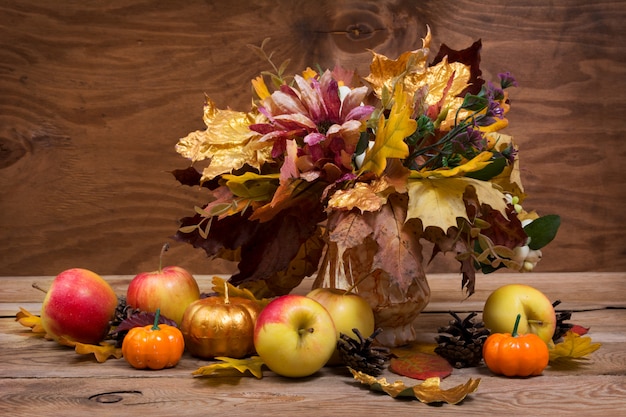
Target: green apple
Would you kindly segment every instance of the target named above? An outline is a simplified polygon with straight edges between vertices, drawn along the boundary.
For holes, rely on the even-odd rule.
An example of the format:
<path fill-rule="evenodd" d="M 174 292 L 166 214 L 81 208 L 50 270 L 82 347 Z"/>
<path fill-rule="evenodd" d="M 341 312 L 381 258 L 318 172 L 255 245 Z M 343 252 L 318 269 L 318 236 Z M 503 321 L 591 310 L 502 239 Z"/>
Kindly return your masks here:
<path fill-rule="evenodd" d="M 518 333 L 522 334 L 533 333 L 540 337 L 544 342 L 549 343 L 554 335 L 556 324 L 556 316 L 554 308 L 549 299 L 539 290 L 530 286 L 522 284 L 509 284 L 501 287 L 492 292 L 486 301 L 483 310 L 483 320 L 486 326 L 493 333 L 511 333 L 518 314 L 522 316 L 518 328 Z"/>
<path fill-rule="evenodd" d="M 316 288 L 307 294 L 307 297 L 314 299 L 324 306 L 331 316 L 335 325 L 338 339 L 340 332 L 356 340 L 357 338 L 353 331 L 355 327 L 365 337 L 371 336 L 375 329 L 375 321 L 373 311 L 367 300 L 355 293 L 340 289 L 324 288 Z M 332 365 L 341 363 L 337 350 L 327 364 Z"/>
<path fill-rule="evenodd" d="M 337 333 L 331 315 L 319 302 L 302 295 L 288 294 L 279 297 L 273 300 L 262 310 L 257 319 L 254 331 L 254 345 L 257 353 L 270 370 L 280 375 L 288 377 L 304 377 L 314 374 L 326 364 L 335 350 L 337 341 Z"/>

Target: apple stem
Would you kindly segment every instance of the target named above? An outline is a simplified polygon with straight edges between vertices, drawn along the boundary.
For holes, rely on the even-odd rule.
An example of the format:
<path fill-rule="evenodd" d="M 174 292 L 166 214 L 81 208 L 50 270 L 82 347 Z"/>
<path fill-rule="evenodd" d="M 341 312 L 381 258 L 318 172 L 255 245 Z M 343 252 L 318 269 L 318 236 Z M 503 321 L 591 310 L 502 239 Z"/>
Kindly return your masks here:
<path fill-rule="evenodd" d="M 47 294 L 47 290 L 46 290 L 39 286 L 39 284 L 35 282 L 36 283 L 32 283 L 32 287 Z"/>
<path fill-rule="evenodd" d="M 517 333 L 518 328 L 521 318 L 521 314 L 518 314 L 516 318 L 516 319 L 512 333 L 513 338 L 518 336 L 518 331 Z"/>
<path fill-rule="evenodd" d="M 159 265 L 158 272 L 161 273 L 162 271 L 162 259 L 165 252 L 168 251 L 169 247 L 169 244 L 166 242 L 162 247 L 159 258 Z"/>
<path fill-rule="evenodd" d="M 158 325 L 160 317 L 160 308 L 157 308 L 153 325 L 154 326 L 150 329 L 154 331 L 160 330 L 159 326 Z"/>
<path fill-rule="evenodd" d="M 298 330 L 298 333 L 301 335 L 307 332 L 310 333 L 314 333 L 314 328 L 310 327 L 311 328 L 302 328 Z"/>

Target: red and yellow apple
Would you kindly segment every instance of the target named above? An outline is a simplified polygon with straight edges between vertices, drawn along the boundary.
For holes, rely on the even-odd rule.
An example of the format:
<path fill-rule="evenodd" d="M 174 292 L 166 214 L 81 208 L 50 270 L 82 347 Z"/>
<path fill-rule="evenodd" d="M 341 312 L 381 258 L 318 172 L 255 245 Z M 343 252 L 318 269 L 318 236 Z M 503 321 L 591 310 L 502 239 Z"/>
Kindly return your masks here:
<path fill-rule="evenodd" d="M 522 284 L 509 284 L 501 287 L 492 292 L 486 301 L 483 310 L 483 320 L 486 326 L 493 333 L 511 333 L 518 314 L 522 316 L 518 328 L 518 333 L 522 334 L 533 333 L 540 337 L 544 342 L 549 343 L 555 331 L 556 325 L 556 314 L 553 306 L 548 297 L 536 288 Z"/>
<path fill-rule="evenodd" d="M 270 370 L 280 375 L 288 377 L 305 377 L 313 374 L 324 366 L 335 350 L 337 341 L 337 334 L 332 318 L 327 310 L 318 302 L 302 295 L 288 294 L 279 297 L 273 300 L 262 310 L 257 319 L 254 331 L 254 345 L 257 353 Z"/>
<path fill-rule="evenodd" d="M 160 309 L 161 315 L 174 321 L 180 326 L 184 312 L 189 305 L 200 298 L 200 292 L 196 279 L 186 270 L 177 266 L 168 266 L 155 271 L 140 273 L 133 278 L 128 287 L 126 301 L 128 305 L 146 312 L 155 312 Z"/>
<path fill-rule="evenodd" d="M 97 274 L 86 269 L 74 268 L 62 272 L 56 276 L 47 292 L 43 302 L 41 314 L 41 323 L 47 334 L 54 338 L 64 338 L 72 341 L 89 344 L 96 344 L 104 339 L 107 334 L 118 303 L 117 296 L 109 284 Z"/>
<path fill-rule="evenodd" d="M 306 296 L 317 301 L 325 307 L 332 317 L 337 333 L 337 338 L 342 333 L 356 340 L 357 338 L 353 331 L 354 327 L 365 337 L 371 336 L 375 329 L 375 321 L 373 311 L 367 300 L 355 293 L 340 289 L 324 288 L 316 288 L 309 292 Z M 340 363 L 338 352 L 335 352 L 329 361 L 329 365 Z"/>

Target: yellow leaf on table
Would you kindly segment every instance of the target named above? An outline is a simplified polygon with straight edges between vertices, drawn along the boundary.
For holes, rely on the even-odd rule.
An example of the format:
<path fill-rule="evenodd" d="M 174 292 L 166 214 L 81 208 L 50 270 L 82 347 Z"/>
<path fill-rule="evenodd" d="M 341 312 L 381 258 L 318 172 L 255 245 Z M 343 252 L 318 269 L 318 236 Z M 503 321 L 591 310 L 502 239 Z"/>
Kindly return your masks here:
<path fill-rule="evenodd" d="M 390 383 L 384 378 L 377 379 L 362 372 L 351 369 L 350 370 L 355 379 L 364 384 L 369 385 L 371 389 L 384 392 L 394 398 L 401 397 L 413 397 L 424 403 L 439 403 L 443 402 L 451 404 L 457 404 L 463 400 L 467 395 L 476 391 L 480 383 L 480 378 L 476 379 L 470 379 L 464 384 L 458 385 L 449 389 L 440 389 L 440 377 L 429 378 L 420 384 L 410 387 L 407 386 L 400 380 Z"/>
<path fill-rule="evenodd" d="M 29 327 L 33 333 L 40 334 L 44 335 L 46 333 L 41 324 L 41 317 L 34 315 L 25 309 L 20 306 L 20 311 L 16 315 L 16 319 L 21 325 L 25 327 Z"/>
<path fill-rule="evenodd" d="M 586 359 L 587 356 L 601 347 L 601 343 L 592 343 L 592 339 L 587 336 L 581 336 L 574 332 L 568 331 L 565 335 L 562 342 L 559 343 L 550 348 L 550 362 L 566 361 Z"/>
<path fill-rule="evenodd" d="M 192 375 L 199 376 L 206 376 L 211 375 L 221 370 L 235 370 L 243 374 L 247 371 L 259 379 L 263 378 L 262 369 L 264 363 L 259 356 L 253 356 L 243 359 L 237 359 L 226 357 L 217 357 L 214 359 L 222 361 L 201 367 L 192 373 Z"/>
<path fill-rule="evenodd" d="M 61 337 L 57 339 L 58 343 L 65 346 L 74 347 L 76 353 L 85 355 L 94 354 L 97 362 L 102 363 L 112 357 L 119 359 L 123 356 L 122 349 L 117 347 L 113 343 L 105 342 L 101 342 L 100 345 L 85 344 Z"/>

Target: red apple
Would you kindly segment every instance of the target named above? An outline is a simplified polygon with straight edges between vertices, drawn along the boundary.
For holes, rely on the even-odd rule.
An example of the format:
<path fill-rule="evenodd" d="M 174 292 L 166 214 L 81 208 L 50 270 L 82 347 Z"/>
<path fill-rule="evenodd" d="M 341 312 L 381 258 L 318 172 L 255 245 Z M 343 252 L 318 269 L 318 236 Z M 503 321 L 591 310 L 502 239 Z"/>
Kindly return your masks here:
<path fill-rule="evenodd" d="M 85 269 L 76 268 L 61 272 L 54 280 L 43 301 L 41 316 L 41 323 L 46 333 L 54 338 L 62 337 L 77 342 L 89 344 L 96 344 L 106 337 L 118 303 L 117 296 L 109 284 L 97 274 Z"/>
<path fill-rule="evenodd" d="M 163 253 L 168 248 L 167 243 L 161 252 L 159 270 L 140 273 L 133 278 L 127 290 L 126 304 L 135 308 L 147 312 L 155 312 L 160 309 L 161 315 L 174 321 L 180 326 L 184 312 L 189 305 L 200 298 L 200 293 L 198 285 L 194 277 L 186 270 L 177 266 L 160 267 Z"/>

